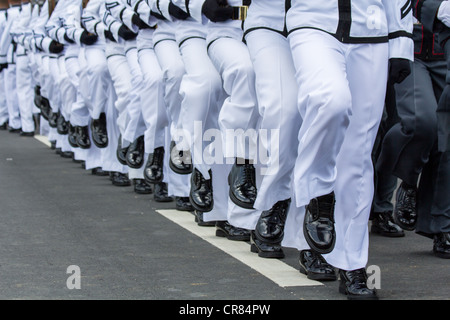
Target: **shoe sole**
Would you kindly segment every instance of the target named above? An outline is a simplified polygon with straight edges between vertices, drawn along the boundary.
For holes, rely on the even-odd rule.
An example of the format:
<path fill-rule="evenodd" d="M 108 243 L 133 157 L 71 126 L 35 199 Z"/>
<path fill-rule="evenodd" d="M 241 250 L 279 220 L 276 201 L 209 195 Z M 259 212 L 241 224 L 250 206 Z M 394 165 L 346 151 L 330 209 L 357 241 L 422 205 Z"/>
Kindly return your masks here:
<path fill-rule="evenodd" d="M 401 228 L 404 230 L 408 231 L 412 231 L 415 230 L 417 222 L 417 218 L 416 220 L 416 224 L 415 222 L 414 225 L 406 225 L 401 222 L 399 218 L 398 220 L 398 210 L 394 209 L 393 216 L 394 223 L 395 223 Z"/>
<path fill-rule="evenodd" d="M 339 293 L 346 295 L 348 300 L 379 300 L 378 296 L 357 296 L 349 294 L 345 287 L 341 283 L 339 286 Z"/>
<path fill-rule="evenodd" d="M 251 252 L 256 253 L 257 253 L 259 257 L 264 258 L 270 258 L 281 259 L 285 257 L 284 252 L 267 252 L 259 250 L 257 246 L 256 245 L 252 243 L 250 249 Z"/>
<path fill-rule="evenodd" d="M 212 210 L 214 206 L 214 201 L 212 201 L 210 207 L 202 207 L 196 204 L 193 200 L 191 196 L 192 195 L 189 195 L 189 199 L 191 203 L 195 210 L 202 212 L 208 212 L 212 211 Z"/>
<path fill-rule="evenodd" d="M 218 237 L 224 237 L 228 239 L 228 240 L 239 241 L 249 241 L 250 239 L 250 237 L 248 236 L 231 236 L 224 231 L 220 229 L 217 229 L 215 235 Z"/>

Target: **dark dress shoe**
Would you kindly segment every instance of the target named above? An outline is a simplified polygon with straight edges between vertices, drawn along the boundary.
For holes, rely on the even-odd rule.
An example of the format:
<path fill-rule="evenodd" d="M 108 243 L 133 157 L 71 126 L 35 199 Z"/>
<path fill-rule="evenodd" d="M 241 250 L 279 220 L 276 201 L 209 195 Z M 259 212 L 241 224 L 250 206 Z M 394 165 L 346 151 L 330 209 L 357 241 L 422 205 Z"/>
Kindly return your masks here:
<path fill-rule="evenodd" d="M 321 254 L 325 254 L 331 252 L 334 248 L 336 237 L 334 225 L 334 209 L 335 199 L 334 192 L 329 194 L 312 199 L 306 207 L 304 222 L 304 236 L 311 249 Z"/>
<path fill-rule="evenodd" d="M 134 189 L 135 193 L 142 194 L 151 194 L 153 191 L 151 185 L 147 184 L 145 181 L 145 179 L 133 179 Z"/>
<path fill-rule="evenodd" d="M 79 147 L 76 141 L 76 137 L 77 135 L 76 131 L 76 127 L 75 127 L 70 123 L 69 122 L 69 127 L 68 140 L 69 144 L 74 148 L 78 148 Z"/>
<path fill-rule="evenodd" d="M 59 117 L 59 112 L 54 112 L 50 109 L 48 117 L 49 117 L 48 120 L 49 126 L 52 128 L 57 128 L 57 121 Z"/>
<path fill-rule="evenodd" d="M 394 207 L 393 218 L 395 223 L 401 227 L 402 229 L 411 231 L 415 229 L 417 223 L 416 200 L 417 192 L 415 186 L 408 186 L 406 183 L 402 182 L 396 192 L 396 201 Z"/>
<path fill-rule="evenodd" d="M 204 213 L 200 211 L 194 210 L 194 214 L 195 218 L 194 221 L 198 224 L 196 225 L 203 226 L 214 226 L 216 225 L 216 221 L 204 221 L 203 216 Z"/>
<path fill-rule="evenodd" d="M 346 295 L 348 299 L 353 300 L 377 300 L 378 298 L 377 294 L 375 289 L 369 289 L 367 286 L 367 275 L 365 269 L 361 268 L 362 269 L 358 269 L 350 271 L 341 270 L 339 271 L 340 279 L 339 292 Z"/>
<path fill-rule="evenodd" d="M 26 132 L 22 131 L 20 134 L 20 136 L 31 137 L 35 136 L 34 135 L 34 132 Z"/>
<path fill-rule="evenodd" d="M 291 200 L 290 198 L 285 200 L 279 201 L 269 210 L 266 210 L 262 212 L 257 222 L 255 229 L 252 233 L 251 244 L 251 251 L 257 253 L 260 257 L 271 258 L 283 258 L 284 254 L 281 245 L 284 235 L 284 227 Z"/>
<path fill-rule="evenodd" d="M 51 150 L 55 150 L 56 148 L 56 141 L 52 140 L 51 142 L 50 140 L 51 147 L 50 145 Z"/>
<path fill-rule="evenodd" d="M 128 151 L 128 147 L 122 147 L 122 139 L 121 134 L 118 139 L 118 143 L 116 151 L 116 156 L 119 162 L 123 165 L 127 165 L 126 158 L 126 156 Z"/>
<path fill-rule="evenodd" d="M 200 172 L 195 167 L 191 176 L 191 185 L 189 197 L 190 201 L 192 205 L 196 210 L 204 212 L 208 212 L 212 210 L 214 205 L 213 197 L 212 180 L 210 179 L 206 180 Z M 211 170 L 210 175 L 211 177 Z"/>
<path fill-rule="evenodd" d="M 235 227 L 231 225 L 228 221 L 216 221 L 216 236 L 221 237 L 225 237 L 229 240 L 240 241 L 249 241 L 250 239 L 250 231 L 246 229 Z"/>
<path fill-rule="evenodd" d="M 107 132 L 106 117 L 105 113 L 101 113 L 99 119 L 93 119 L 91 122 L 91 129 L 92 139 L 95 145 L 99 148 L 106 148 L 108 144 L 108 137 Z"/>
<path fill-rule="evenodd" d="M 390 237 L 401 237 L 405 236 L 404 230 L 397 225 L 393 221 L 392 215 L 392 211 L 386 211 L 384 212 L 373 212 L 373 218 L 371 228 L 371 233 L 379 234 L 383 236 Z"/>
<path fill-rule="evenodd" d="M 168 193 L 168 188 L 167 183 L 163 182 L 159 182 L 159 183 L 154 184 L 154 200 L 157 202 L 170 202 L 174 200 L 173 197 L 169 196 Z"/>
<path fill-rule="evenodd" d="M 302 250 L 299 255 L 300 273 L 307 275 L 308 279 L 320 281 L 332 281 L 337 280 L 336 268 L 327 263 L 325 259 L 319 254 L 311 250 Z"/>
<path fill-rule="evenodd" d="M 71 151 L 60 151 L 59 155 L 64 158 L 71 158 L 72 160 L 73 156 L 73 152 Z"/>
<path fill-rule="evenodd" d="M 82 149 L 89 149 L 91 146 L 91 140 L 90 138 L 88 126 L 77 126 L 75 127 L 76 133 L 76 142 L 78 146 Z"/>
<path fill-rule="evenodd" d="M 110 178 L 112 182 L 113 185 L 118 186 L 129 186 L 131 185 L 131 181 L 129 180 L 128 175 L 123 173 L 117 172 L 110 172 Z"/>
<path fill-rule="evenodd" d="M 55 148 L 55 152 L 58 156 L 59 155 L 62 153 L 62 149 L 57 147 Z"/>
<path fill-rule="evenodd" d="M 96 168 L 91 169 L 91 173 L 92 175 L 103 176 L 109 176 L 109 172 L 104 170 L 100 167 L 96 167 Z"/>
<path fill-rule="evenodd" d="M 229 192 L 229 196 L 233 203 L 234 203 L 240 207 L 248 209 L 253 209 L 253 206 L 256 199 L 257 193 L 255 173 L 255 167 L 251 164 L 245 163 L 243 164 L 235 163 L 232 168 L 228 176 Z"/>
<path fill-rule="evenodd" d="M 0 130 L 7 130 L 8 128 L 8 121 L 5 121 L 4 123 L 0 125 Z"/>
<path fill-rule="evenodd" d="M 144 177 L 148 183 L 157 183 L 162 182 L 163 178 L 163 172 L 164 154 L 165 152 L 163 147 L 155 148 L 153 153 L 149 154 L 147 162 L 144 169 Z"/>
<path fill-rule="evenodd" d="M 175 197 L 176 206 L 176 210 L 183 211 L 194 211 L 194 209 L 192 205 L 189 200 L 189 197 Z"/>
<path fill-rule="evenodd" d="M 191 156 L 190 151 L 186 151 L 178 150 L 176 148 L 176 144 L 173 140 L 170 147 L 169 167 L 176 173 L 184 175 L 185 174 L 191 174 L 193 169 Z"/>
<path fill-rule="evenodd" d="M 433 245 L 433 253 L 438 257 L 446 259 L 450 259 L 450 233 L 448 232 L 444 232 L 438 234 L 434 236 Z"/>
<path fill-rule="evenodd" d="M 57 119 L 57 132 L 61 135 L 65 135 L 69 133 L 69 128 L 68 121 L 66 121 L 62 114 L 59 113 L 59 115 Z"/>
<path fill-rule="evenodd" d="M 131 168 L 137 169 L 141 168 L 144 162 L 144 137 L 143 135 L 139 137 L 128 147 L 128 149 L 126 155 L 126 161 L 127 165 Z"/>
<path fill-rule="evenodd" d="M 9 132 L 12 133 L 21 133 L 22 131 L 22 129 L 20 128 L 9 128 Z"/>

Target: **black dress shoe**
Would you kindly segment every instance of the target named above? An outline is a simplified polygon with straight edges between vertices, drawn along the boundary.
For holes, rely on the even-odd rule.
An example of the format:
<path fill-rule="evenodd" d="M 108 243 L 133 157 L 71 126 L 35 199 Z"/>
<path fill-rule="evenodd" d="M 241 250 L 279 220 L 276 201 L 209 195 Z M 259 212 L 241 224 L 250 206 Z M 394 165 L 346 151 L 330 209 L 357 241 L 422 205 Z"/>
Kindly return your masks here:
<path fill-rule="evenodd" d="M 450 233 L 448 232 L 444 232 L 438 234 L 434 236 L 433 245 L 433 253 L 438 257 L 446 259 L 450 259 Z"/>
<path fill-rule="evenodd" d="M 79 147 L 76 141 L 77 135 L 76 131 L 76 127 L 74 126 L 69 122 L 69 126 L 68 141 L 70 145 L 74 148 L 78 148 Z"/>
<path fill-rule="evenodd" d="M 122 139 L 121 134 L 118 139 L 118 143 L 116 151 L 116 156 L 119 162 L 123 165 L 127 165 L 126 158 L 126 157 L 128 150 L 128 146 L 126 147 L 122 147 Z"/>
<path fill-rule="evenodd" d="M 290 198 L 285 200 L 279 201 L 270 209 L 262 212 L 257 222 L 255 229 L 252 233 L 251 242 L 251 251 L 258 254 L 260 257 L 269 258 L 283 258 L 284 254 L 281 245 L 284 235 L 284 227 L 291 200 Z"/>
<path fill-rule="evenodd" d="M 337 280 L 336 268 L 327 263 L 325 259 L 319 254 L 311 250 L 302 250 L 299 257 L 300 271 L 303 274 L 307 275 L 308 279 L 320 281 L 332 281 Z"/>
<path fill-rule="evenodd" d="M 73 156 L 73 152 L 71 151 L 60 151 L 59 155 L 64 158 L 71 158 L 72 160 Z"/>
<path fill-rule="evenodd" d="M 339 272 L 340 278 L 339 293 L 346 294 L 348 299 L 353 300 L 377 300 L 378 298 L 377 294 L 375 289 L 369 289 L 367 286 L 367 275 L 365 269 L 361 268 L 362 269 L 358 269 L 350 271 L 340 270 Z"/>
<path fill-rule="evenodd" d="M 53 141 L 49 141 L 51 145 L 51 147 L 50 145 L 51 150 L 55 150 L 56 148 L 56 141 L 52 140 Z"/>
<path fill-rule="evenodd" d="M 99 148 L 106 148 L 108 144 L 108 137 L 107 132 L 106 117 L 105 113 L 101 113 L 99 119 L 93 119 L 91 122 L 91 129 L 92 139 L 95 145 Z"/>
<path fill-rule="evenodd" d="M 151 194 L 153 191 L 151 185 L 147 184 L 145 181 L 145 179 L 133 179 L 134 189 L 135 192 L 139 194 Z"/>
<path fill-rule="evenodd" d="M 126 155 L 126 161 L 127 165 L 131 168 L 137 169 L 141 168 L 144 162 L 144 137 L 143 135 L 139 137 L 128 147 L 128 149 Z"/>
<path fill-rule="evenodd" d="M 321 254 L 325 254 L 331 252 L 334 248 L 336 237 L 334 225 L 334 209 L 335 199 L 334 192 L 329 194 L 312 199 L 306 207 L 304 222 L 304 236 L 311 249 Z"/>
<path fill-rule="evenodd" d="M 100 167 L 96 167 L 96 168 L 91 169 L 91 173 L 92 175 L 103 176 L 109 176 L 109 172 L 104 170 Z"/>
<path fill-rule="evenodd" d="M 49 126 L 52 128 L 57 128 L 57 121 L 59 117 L 59 112 L 53 112 L 50 108 L 48 116 L 49 117 L 48 120 Z"/>
<path fill-rule="evenodd" d="M 76 142 L 78 146 L 82 149 L 89 149 L 91 146 L 91 140 L 90 138 L 88 126 L 77 126 L 75 127 L 76 131 Z"/>
<path fill-rule="evenodd" d="M 402 229 L 411 231 L 415 229 L 417 221 L 416 202 L 416 196 L 417 192 L 415 186 L 408 186 L 406 183 L 402 182 L 396 192 L 396 201 L 394 207 L 393 218 L 395 223 L 401 227 Z"/>
<path fill-rule="evenodd" d="M 0 126 L 0 130 L 7 130 L 8 128 L 8 120 L 6 121 L 2 124 Z"/>
<path fill-rule="evenodd" d="M 167 183 L 163 182 L 159 182 L 159 183 L 154 184 L 154 200 L 157 202 L 170 202 L 174 200 L 173 197 L 169 196 L 168 193 L 168 187 Z"/>
<path fill-rule="evenodd" d="M 12 133 L 21 133 L 22 131 L 22 129 L 20 128 L 9 128 L 9 132 Z"/>
<path fill-rule="evenodd" d="M 157 183 L 162 182 L 164 176 L 163 174 L 164 152 L 164 147 L 155 148 L 153 153 L 149 154 L 147 162 L 144 169 L 144 177 L 148 183 Z"/>
<path fill-rule="evenodd" d="M 384 212 L 373 212 L 373 218 L 371 228 L 371 233 L 379 234 L 383 236 L 390 237 L 401 237 L 405 236 L 404 230 L 397 225 L 393 221 L 392 215 L 392 211 L 386 211 Z"/>
<path fill-rule="evenodd" d="M 250 231 L 246 229 L 235 227 L 231 225 L 228 221 L 216 221 L 216 236 L 221 237 L 225 237 L 229 240 L 240 241 L 249 241 L 250 239 Z"/>
<path fill-rule="evenodd" d="M 34 135 L 34 132 L 32 131 L 33 132 L 28 132 L 22 131 L 20 134 L 20 136 L 31 137 L 35 136 Z"/>
<path fill-rule="evenodd" d="M 123 173 L 117 172 L 110 172 L 110 178 L 112 182 L 113 185 L 118 186 L 129 186 L 131 185 L 131 181 L 129 180 L 128 175 Z"/>
<path fill-rule="evenodd" d="M 200 211 L 194 210 L 194 214 L 195 218 L 194 221 L 198 224 L 196 225 L 203 226 L 214 226 L 216 225 L 216 221 L 204 221 L 203 216 L 204 213 Z"/>
<path fill-rule="evenodd" d="M 176 149 L 176 144 L 173 140 L 170 147 L 169 167 L 176 173 L 184 175 L 184 174 L 188 174 L 192 173 L 193 168 L 192 164 L 192 160 L 191 156 L 190 151 L 181 151 Z"/>
<path fill-rule="evenodd" d="M 57 119 L 57 132 L 61 135 L 65 135 L 69 133 L 69 129 L 68 120 L 67 122 L 61 113 L 59 113 L 59 115 Z"/>
<path fill-rule="evenodd" d="M 175 197 L 176 207 L 177 210 L 182 211 L 193 211 L 195 210 L 189 200 L 189 197 Z"/>
<path fill-rule="evenodd" d="M 229 196 L 233 203 L 234 203 L 240 207 L 248 209 L 253 209 L 254 203 L 256 199 L 257 193 L 255 173 L 255 169 L 253 165 L 248 163 L 239 164 L 237 161 L 233 166 L 228 176 L 229 192 Z"/>
<path fill-rule="evenodd" d="M 206 180 L 200 172 L 195 167 L 191 176 L 191 185 L 189 197 L 190 201 L 192 205 L 196 210 L 204 212 L 208 212 L 212 210 L 214 205 L 213 197 L 212 180 L 210 179 Z M 211 170 L 210 175 L 211 177 Z"/>

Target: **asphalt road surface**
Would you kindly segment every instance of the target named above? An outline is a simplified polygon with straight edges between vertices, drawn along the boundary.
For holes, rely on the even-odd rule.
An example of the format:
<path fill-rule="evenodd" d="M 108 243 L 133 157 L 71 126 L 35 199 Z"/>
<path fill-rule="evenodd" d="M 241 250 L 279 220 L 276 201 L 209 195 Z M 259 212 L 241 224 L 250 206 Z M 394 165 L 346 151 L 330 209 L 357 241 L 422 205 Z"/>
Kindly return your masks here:
<path fill-rule="evenodd" d="M 132 187 L 117 187 L 112 185 L 108 177 L 95 176 L 70 159 L 60 157 L 46 144 L 34 138 L 21 136 L 7 131 L 0 132 L 0 300 L 146 300 L 197 301 L 221 300 L 246 301 L 346 300 L 345 296 L 338 292 L 338 282 L 310 282 L 298 270 L 298 251 L 286 247 L 286 257 L 281 260 L 262 259 L 250 252 L 248 242 L 237 243 L 214 236 L 214 227 L 198 227 L 190 213 L 175 211 L 175 203 L 156 203 L 151 195 L 135 194 Z M 450 261 L 435 257 L 432 252 L 432 240 L 408 231 L 404 238 L 386 238 L 371 233 L 369 264 L 377 272 L 380 300 L 448 300 L 450 296 Z"/>

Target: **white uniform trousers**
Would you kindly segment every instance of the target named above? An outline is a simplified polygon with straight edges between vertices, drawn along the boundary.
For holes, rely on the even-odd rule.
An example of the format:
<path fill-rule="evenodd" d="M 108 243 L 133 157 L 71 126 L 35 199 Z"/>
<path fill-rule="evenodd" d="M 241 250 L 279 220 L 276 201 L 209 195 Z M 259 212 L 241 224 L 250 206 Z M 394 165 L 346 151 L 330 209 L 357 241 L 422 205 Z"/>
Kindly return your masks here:
<path fill-rule="evenodd" d="M 6 97 L 6 101 L 8 110 L 9 123 L 9 127 L 15 129 L 21 129 L 21 123 L 19 107 L 17 91 L 16 90 L 16 64 L 9 64 L 7 69 L 4 69 L 2 73 L 4 73 L 4 81 Z"/>
<path fill-rule="evenodd" d="M 0 125 L 2 125 L 8 121 L 9 116 L 8 112 L 8 108 L 6 100 L 5 82 L 4 78 L 5 72 L 3 71 L 1 72 L 0 73 Z"/>
<path fill-rule="evenodd" d="M 344 44 L 322 31 L 303 29 L 290 34 L 289 39 L 295 64 L 297 81 L 299 88 L 299 108 L 303 121 L 299 134 L 298 158 L 294 170 L 295 204 L 299 207 L 305 206 L 312 198 L 326 194 L 334 190 L 336 197 L 335 214 L 336 244 L 332 253 L 323 256 L 329 263 L 340 269 L 349 270 L 365 267 L 368 257 L 368 221 L 373 195 L 373 168 L 371 154 L 383 110 L 387 78 L 388 56 L 388 44 Z"/>
<path fill-rule="evenodd" d="M 25 52 L 23 48 L 19 48 L 16 57 L 16 87 L 18 99 L 22 131 L 25 132 L 35 132 L 35 126 L 33 118 L 34 96 L 34 87 L 33 82 L 32 71 L 30 67 L 30 62 L 28 56 Z"/>

